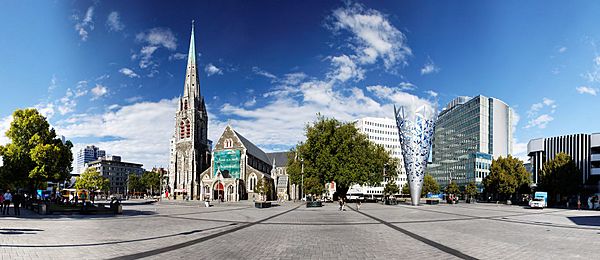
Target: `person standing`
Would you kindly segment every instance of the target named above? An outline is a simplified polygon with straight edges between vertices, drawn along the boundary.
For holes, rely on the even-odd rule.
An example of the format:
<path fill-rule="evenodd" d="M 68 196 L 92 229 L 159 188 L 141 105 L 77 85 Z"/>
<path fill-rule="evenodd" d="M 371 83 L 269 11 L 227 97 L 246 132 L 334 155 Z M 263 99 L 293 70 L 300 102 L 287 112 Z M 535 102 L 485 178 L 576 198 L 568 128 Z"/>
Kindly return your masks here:
<path fill-rule="evenodd" d="M 3 212 L 4 206 L 4 198 L 3 193 L 0 192 L 0 212 Z"/>
<path fill-rule="evenodd" d="M 7 190 L 5 194 L 4 192 L 4 204 L 3 202 L 4 207 L 3 211 L 3 215 L 7 215 L 9 214 L 9 210 L 10 204 L 12 200 L 12 193 L 11 195 L 10 190 Z"/>
<path fill-rule="evenodd" d="M 361 203 L 361 201 L 359 200 L 357 200 L 357 206 L 356 204 L 357 208 L 357 211 L 360 211 Z"/>
<path fill-rule="evenodd" d="M 18 191 L 13 197 L 14 212 L 15 216 L 20 216 L 20 206 L 22 202 L 22 196 Z"/>

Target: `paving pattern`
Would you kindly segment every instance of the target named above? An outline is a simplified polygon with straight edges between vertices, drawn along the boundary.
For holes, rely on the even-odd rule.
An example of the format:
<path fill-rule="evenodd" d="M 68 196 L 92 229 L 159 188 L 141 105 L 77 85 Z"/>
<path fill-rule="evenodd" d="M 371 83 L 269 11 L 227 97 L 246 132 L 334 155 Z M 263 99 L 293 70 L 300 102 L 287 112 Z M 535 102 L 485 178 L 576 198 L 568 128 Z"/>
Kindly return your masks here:
<path fill-rule="evenodd" d="M 0 259 L 179 259 L 457 259 L 598 259 L 600 255 L 600 211 L 582 211 L 558 209 L 533 210 L 515 206 L 485 204 L 431 205 L 414 207 L 409 205 L 387 206 L 376 204 L 363 204 L 359 213 L 352 204 L 347 211 L 339 211 L 336 205 L 328 203 L 323 208 L 308 208 L 296 203 L 288 203 L 268 209 L 255 209 L 250 203 L 218 204 L 211 208 L 192 202 L 166 202 L 147 205 L 126 205 L 122 216 L 39 216 L 25 210 L 20 218 L 0 216 Z"/>

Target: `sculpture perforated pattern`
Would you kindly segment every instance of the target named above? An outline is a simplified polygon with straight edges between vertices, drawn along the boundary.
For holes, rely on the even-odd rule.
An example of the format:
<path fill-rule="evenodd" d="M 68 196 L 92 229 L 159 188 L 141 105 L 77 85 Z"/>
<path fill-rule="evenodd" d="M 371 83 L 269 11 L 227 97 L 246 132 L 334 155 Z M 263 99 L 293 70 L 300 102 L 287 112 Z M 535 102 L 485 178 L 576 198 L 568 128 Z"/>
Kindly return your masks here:
<path fill-rule="evenodd" d="M 399 136 L 404 160 L 404 164 L 408 177 L 410 193 L 414 205 L 418 205 L 423 184 L 424 174 L 432 141 L 435 124 L 436 114 L 435 112 L 429 114 L 425 106 L 423 106 L 412 111 L 408 111 L 403 107 L 397 110 L 394 107 L 397 126 L 399 130 Z"/>

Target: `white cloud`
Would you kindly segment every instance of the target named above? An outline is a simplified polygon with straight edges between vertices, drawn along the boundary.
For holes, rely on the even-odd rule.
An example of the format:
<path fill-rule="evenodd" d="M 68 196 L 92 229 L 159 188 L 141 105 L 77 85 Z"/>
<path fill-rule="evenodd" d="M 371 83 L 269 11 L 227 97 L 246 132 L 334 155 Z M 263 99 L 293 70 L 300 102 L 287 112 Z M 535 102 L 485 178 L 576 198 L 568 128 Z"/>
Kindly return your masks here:
<path fill-rule="evenodd" d="M 333 79 L 340 80 L 338 81 L 344 82 L 350 79 L 354 79 L 355 81 L 359 81 L 364 79 L 364 70 L 359 67 L 346 55 L 340 55 L 342 56 L 330 57 L 331 63 L 335 70 L 331 72 L 328 76 Z"/>
<path fill-rule="evenodd" d="M 156 102 L 142 102 L 120 107 L 114 106 L 102 114 L 74 115 L 67 119 L 57 122 L 56 127 L 57 131 L 69 138 L 76 138 L 95 139 L 107 138 L 111 141 L 100 141 L 93 143 L 111 154 L 121 155 L 124 161 L 142 163 L 146 169 L 155 166 L 168 166 L 169 156 L 169 140 L 172 135 L 174 127 L 174 117 L 178 98 L 163 100 Z M 74 153 L 80 148 L 91 143 L 75 143 Z"/>
<path fill-rule="evenodd" d="M 93 16 L 94 14 L 94 6 L 90 6 L 83 17 L 81 17 L 77 14 L 73 14 L 72 18 L 75 22 L 75 29 L 78 33 L 82 41 L 86 41 L 88 37 L 89 31 L 93 30 L 94 28 Z"/>
<path fill-rule="evenodd" d="M 591 95 L 596 96 L 599 91 L 598 88 L 594 88 L 586 86 L 581 86 L 576 88 L 577 92 L 581 94 L 587 94 Z"/>
<path fill-rule="evenodd" d="M 54 116 L 55 112 L 54 105 L 53 103 L 41 103 L 34 106 L 34 108 L 38 110 L 38 112 L 44 116 L 48 119 L 50 119 Z"/>
<path fill-rule="evenodd" d="M 252 97 L 252 99 L 247 101 L 247 102 L 244 103 L 244 106 L 247 107 L 251 107 L 255 105 L 257 101 L 256 102 L 256 97 Z"/>
<path fill-rule="evenodd" d="M 115 11 L 113 11 L 108 15 L 106 23 L 110 31 L 120 31 L 124 29 L 125 25 L 121 22 L 119 13 Z"/>
<path fill-rule="evenodd" d="M 155 65 L 152 60 L 152 56 L 159 47 L 163 47 L 169 50 L 175 50 L 177 46 L 177 40 L 172 31 L 168 28 L 154 28 L 138 33 L 136 36 L 136 40 L 141 43 L 145 44 L 141 49 L 139 55 L 135 54 L 132 55 L 132 59 L 140 58 L 140 62 L 139 64 L 140 68 L 146 68 L 151 65 Z"/>
<path fill-rule="evenodd" d="M 222 69 L 219 68 L 215 66 L 211 63 L 210 63 L 205 67 L 205 71 L 209 77 L 210 76 L 215 75 L 215 74 L 222 75 L 223 73 Z"/>
<path fill-rule="evenodd" d="M 57 75 L 52 75 L 51 82 L 50 80 L 50 85 L 48 87 L 48 92 L 50 92 L 57 88 L 58 86 L 58 80 L 56 76 Z"/>
<path fill-rule="evenodd" d="M 153 28 L 146 31 L 136 34 L 136 40 L 140 42 L 145 43 L 152 46 L 161 46 L 166 48 L 170 50 L 175 50 L 177 46 L 177 40 L 172 31 L 168 28 Z"/>
<path fill-rule="evenodd" d="M 407 64 L 406 58 L 412 55 L 412 51 L 407 44 L 407 40 L 404 34 L 392 25 L 385 15 L 376 10 L 364 8 L 362 4 L 348 4 L 347 6 L 335 10 L 331 18 L 332 22 L 328 26 L 334 31 L 347 30 L 353 34 L 352 40 L 357 59 L 362 64 L 371 64 L 375 63 L 377 59 L 382 59 L 387 70 L 392 69 L 397 63 Z"/>
<path fill-rule="evenodd" d="M 263 76 L 273 80 L 278 78 L 274 75 L 256 66 L 252 68 L 252 69 L 255 74 Z"/>
<path fill-rule="evenodd" d="M 558 51 L 560 53 L 565 53 L 563 52 L 567 51 L 567 47 L 563 46 L 559 48 Z"/>
<path fill-rule="evenodd" d="M 107 93 L 108 95 L 108 88 L 105 86 L 99 84 L 95 84 L 97 85 L 93 88 L 91 90 L 92 96 L 93 94 L 92 100 L 94 100 L 106 95 Z"/>
<path fill-rule="evenodd" d="M 583 74 L 582 73 L 582 77 L 589 81 L 588 82 L 592 83 L 596 83 L 600 82 L 600 56 L 596 56 L 593 60 L 593 69 Z"/>
<path fill-rule="evenodd" d="M 75 98 L 75 94 L 69 87 L 66 92 L 65 96 L 59 100 L 60 105 L 59 103 L 58 109 L 60 114 L 63 115 L 70 113 L 74 111 L 77 104 L 76 100 L 73 98 Z"/>
<path fill-rule="evenodd" d="M 286 85 L 297 85 L 307 78 L 308 77 L 305 73 L 301 72 L 297 72 L 295 73 L 289 73 L 284 75 L 282 79 L 278 80 L 278 84 L 279 83 Z"/>
<path fill-rule="evenodd" d="M 543 114 L 533 119 L 531 119 L 525 127 L 526 128 L 537 127 L 541 129 L 542 129 L 546 128 L 547 124 L 555 119 L 551 116 L 547 114 Z"/>
<path fill-rule="evenodd" d="M 554 113 L 557 106 L 554 100 L 544 97 L 541 102 L 532 104 L 530 108 L 527 113 L 529 118 L 537 116 L 538 112 L 544 108 L 548 108 L 551 109 L 551 113 Z"/>
<path fill-rule="evenodd" d="M 432 97 L 437 97 L 438 95 L 438 93 L 434 91 L 430 90 L 429 90 L 425 92 L 427 93 L 427 94 Z"/>
<path fill-rule="evenodd" d="M 523 143 L 519 142 L 518 141 L 515 137 L 512 141 L 513 142 L 512 147 L 512 153 L 513 157 L 515 157 L 523 161 L 523 162 L 527 162 L 529 161 L 529 157 L 527 155 L 527 143 Z"/>
<path fill-rule="evenodd" d="M 403 82 L 399 83 L 399 85 L 400 89 L 404 91 L 411 90 L 415 90 L 417 87 L 413 84 L 409 82 Z"/>
<path fill-rule="evenodd" d="M 169 60 L 182 60 L 186 58 L 187 56 L 186 54 L 182 53 L 174 53 L 169 56 Z"/>
<path fill-rule="evenodd" d="M 131 69 L 127 68 L 122 68 L 118 71 L 121 73 L 131 78 L 139 78 L 139 75 L 135 73 L 136 72 Z"/>
<path fill-rule="evenodd" d="M 132 97 L 125 99 L 128 103 L 135 103 L 139 101 L 143 100 L 143 97 L 139 96 L 135 96 L 133 97 Z"/>
<path fill-rule="evenodd" d="M 424 75 L 433 73 L 437 73 L 440 69 L 436 66 L 432 60 L 428 60 L 428 61 L 421 70 L 421 75 Z"/>
<path fill-rule="evenodd" d="M 10 125 L 13 119 L 12 115 L 10 115 L 0 119 L 0 145 L 4 145 L 10 142 L 10 140 L 7 136 L 6 138 L 6 131 L 8 131 L 10 127 Z"/>

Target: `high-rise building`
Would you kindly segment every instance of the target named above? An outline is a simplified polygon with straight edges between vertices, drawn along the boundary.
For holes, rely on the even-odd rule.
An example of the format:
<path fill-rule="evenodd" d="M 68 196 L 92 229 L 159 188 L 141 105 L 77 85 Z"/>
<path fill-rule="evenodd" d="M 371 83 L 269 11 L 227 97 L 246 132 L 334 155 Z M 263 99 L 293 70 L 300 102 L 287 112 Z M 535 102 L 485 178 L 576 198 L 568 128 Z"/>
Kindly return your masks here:
<path fill-rule="evenodd" d="M 141 177 L 144 171 L 141 164 L 126 162 L 121 161 L 121 156 L 112 156 L 105 156 L 101 157 L 97 160 L 89 162 L 89 168 L 95 169 L 99 173 L 110 181 L 110 188 L 109 192 L 112 194 L 126 194 L 127 181 L 129 174 L 135 174 Z"/>
<path fill-rule="evenodd" d="M 532 181 L 537 184 L 539 181 L 539 176 L 544 164 L 545 163 L 555 158 L 558 153 L 565 153 L 570 156 L 581 171 L 581 175 L 572 177 L 579 179 L 585 190 L 593 192 L 600 192 L 600 132 L 593 134 L 577 134 L 553 137 L 533 139 L 529 141 L 527 148 L 528 155 L 532 166 Z"/>
<path fill-rule="evenodd" d="M 197 185 L 200 183 L 199 177 L 201 173 L 209 167 L 210 161 L 210 154 L 207 136 L 207 125 L 208 121 L 206 108 L 204 99 L 201 95 L 200 90 L 194 38 L 194 27 L 192 23 L 192 27 L 184 87 L 184 91 L 183 96 L 179 98 L 178 106 L 175 118 L 175 133 L 172 139 L 172 146 L 171 159 L 173 168 L 169 180 L 170 181 L 169 188 L 172 189 L 171 193 L 176 198 L 200 199 L 201 188 Z"/>
<path fill-rule="evenodd" d="M 371 186 L 363 186 L 362 188 L 365 198 L 383 197 L 383 189 L 389 180 L 394 181 L 401 189 L 407 182 L 407 177 L 403 162 L 402 152 L 399 140 L 399 133 L 394 119 L 388 118 L 382 118 L 366 117 L 354 121 L 354 124 L 360 132 L 366 134 L 369 140 L 376 144 L 382 145 L 390 154 L 393 158 L 397 158 L 400 162 L 398 170 L 390 173 L 385 173 L 384 180 L 381 185 Z"/>
<path fill-rule="evenodd" d="M 439 114 L 435 129 L 431 155 L 432 163 L 428 165 L 426 172 L 432 175 L 440 185 L 445 186 L 454 180 L 461 187 L 473 181 L 481 188 L 482 181 L 490 172 L 492 160 L 501 156 L 506 157 L 512 153 L 512 110 L 507 104 L 500 100 L 479 95 L 473 98 L 459 97 L 450 102 Z"/>
<path fill-rule="evenodd" d="M 89 162 L 97 160 L 101 157 L 105 156 L 106 152 L 93 145 L 89 146 L 86 146 L 86 147 L 79 150 L 77 154 L 77 163 L 75 173 L 74 175 L 80 175 L 87 167 Z"/>

